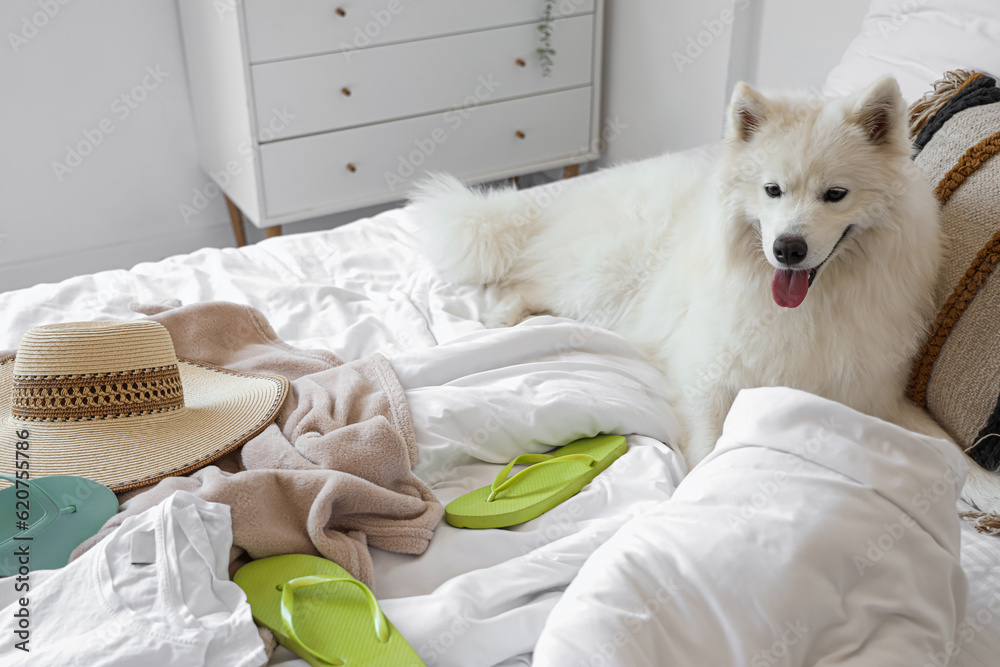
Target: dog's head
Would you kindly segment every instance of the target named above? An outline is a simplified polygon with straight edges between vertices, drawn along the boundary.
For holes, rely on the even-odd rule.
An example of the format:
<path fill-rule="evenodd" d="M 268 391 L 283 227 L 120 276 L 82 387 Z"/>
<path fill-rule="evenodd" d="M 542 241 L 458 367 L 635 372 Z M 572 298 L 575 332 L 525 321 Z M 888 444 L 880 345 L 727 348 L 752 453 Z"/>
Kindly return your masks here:
<path fill-rule="evenodd" d="M 737 84 L 728 111 L 726 134 L 726 199 L 739 218 L 758 228 L 763 255 L 774 270 L 771 282 L 773 298 L 778 305 L 793 308 L 801 304 L 819 271 L 849 244 L 861 242 L 866 230 L 884 222 L 889 205 L 903 192 L 902 164 L 907 163 L 911 150 L 905 119 L 905 106 L 895 79 L 885 76 L 860 93 L 841 99 L 823 101 L 804 95 L 763 95 L 744 83 Z"/>

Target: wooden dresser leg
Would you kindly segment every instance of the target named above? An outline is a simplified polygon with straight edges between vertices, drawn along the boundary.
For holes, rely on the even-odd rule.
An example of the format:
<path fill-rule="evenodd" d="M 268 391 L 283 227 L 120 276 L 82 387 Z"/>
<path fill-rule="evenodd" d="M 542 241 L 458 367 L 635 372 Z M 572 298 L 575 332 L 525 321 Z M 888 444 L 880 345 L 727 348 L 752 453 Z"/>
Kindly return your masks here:
<path fill-rule="evenodd" d="M 234 233 L 237 247 L 241 247 L 246 245 L 246 239 L 241 210 L 225 195 L 225 199 L 230 217 L 232 226 Z"/>
<path fill-rule="evenodd" d="M 564 167 L 564 178 L 572 178 L 578 176 L 579 172 L 579 164 L 571 164 Z"/>
<path fill-rule="evenodd" d="M 270 238 L 280 236 L 282 235 L 282 229 L 281 225 L 276 225 L 265 228 L 265 237 Z"/>

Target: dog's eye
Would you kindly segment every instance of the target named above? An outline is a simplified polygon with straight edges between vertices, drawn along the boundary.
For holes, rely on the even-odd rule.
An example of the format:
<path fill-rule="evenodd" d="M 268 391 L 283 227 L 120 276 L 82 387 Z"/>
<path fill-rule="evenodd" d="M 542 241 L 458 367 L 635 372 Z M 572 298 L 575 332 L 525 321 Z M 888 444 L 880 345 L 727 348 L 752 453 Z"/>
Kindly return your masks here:
<path fill-rule="evenodd" d="M 769 197 L 774 198 L 780 197 L 782 193 L 780 188 L 777 184 L 770 183 L 764 186 L 765 191 Z"/>
<path fill-rule="evenodd" d="M 829 188 L 824 194 L 822 199 L 826 202 L 839 202 L 845 197 L 848 192 L 847 189 L 839 187 Z"/>

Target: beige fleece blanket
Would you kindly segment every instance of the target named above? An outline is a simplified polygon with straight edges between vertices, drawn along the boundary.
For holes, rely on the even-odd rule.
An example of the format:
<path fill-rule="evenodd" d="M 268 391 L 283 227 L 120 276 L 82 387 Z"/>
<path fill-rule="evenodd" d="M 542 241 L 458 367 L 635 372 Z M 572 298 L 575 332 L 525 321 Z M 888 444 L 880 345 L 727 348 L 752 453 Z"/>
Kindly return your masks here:
<path fill-rule="evenodd" d="M 178 356 L 247 372 L 278 374 L 290 380 L 290 394 L 276 422 L 237 451 L 188 476 L 168 478 L 149 488 L 121 494 L 122 511 L 106 523 L 99 533 L 76 549 L 74 559 L 106 536 L 128 517 L 141 513 L 180 489 L 232 507 L 234 553 L 232 567 L 241 564 L 243 550 L 252 558 L 291 553 L 321 555 L 337 563 L 369 586 L 374 583 L 369 545 L 398 553 L 423 554 L 444 511 L 427 486 L 412 473 L 418 450 L 404 392 L 386 359 L 379 354 L 346 364 L 329 352 L 295 349 L 280 340 L 257 309 L 219 301 L 180 307 L 135 307 L 169 330 Z"/>

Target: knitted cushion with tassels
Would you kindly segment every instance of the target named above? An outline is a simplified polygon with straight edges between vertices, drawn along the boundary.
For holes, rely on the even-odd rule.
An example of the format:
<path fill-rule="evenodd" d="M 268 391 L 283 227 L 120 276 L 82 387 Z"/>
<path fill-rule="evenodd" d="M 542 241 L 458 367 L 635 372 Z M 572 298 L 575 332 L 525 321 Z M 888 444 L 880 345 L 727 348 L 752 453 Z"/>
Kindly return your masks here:
<path fill-rule="evenodd" d="M 935 193 L 941 205 L 945 255 L 937 286 L 938 314 L 924 348 L 916 360 L 908 390 L 909 398 L 928 411 L 979 464 L 990 470 L 1000 469 L 1000 271 L 993 271 L 1000 262 L 1000 158 L 995 157 L 1000 150 L 1000 92 L 993 79 L 978 72 L 951 71 L 910 109 L 911 135 L 922 148 L 914 161 L 930 182 L 936 184 Z"/>

